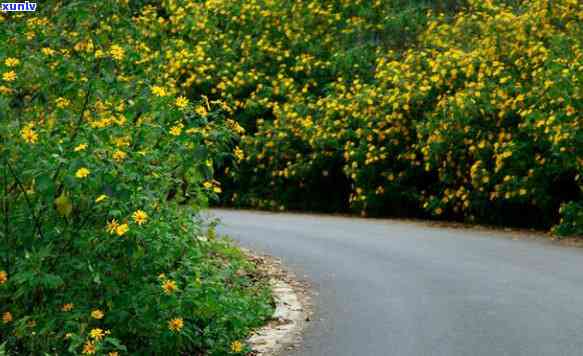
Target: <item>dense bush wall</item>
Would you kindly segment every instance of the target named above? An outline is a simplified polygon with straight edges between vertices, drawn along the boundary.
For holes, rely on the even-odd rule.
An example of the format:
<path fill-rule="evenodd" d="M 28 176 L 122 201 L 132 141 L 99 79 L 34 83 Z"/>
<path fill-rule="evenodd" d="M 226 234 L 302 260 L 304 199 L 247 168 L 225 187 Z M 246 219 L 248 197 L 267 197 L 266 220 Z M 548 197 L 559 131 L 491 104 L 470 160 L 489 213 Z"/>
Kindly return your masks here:
<path fill-rule="evenodd" d="M 452 12 L 427 14 L 425 7 L 385 2 L 336 1 L 211 2 L 190 5 L 190 11 L 198 11 L 205 40 L 199 43 L 203 54 L 181 66 L 188 83 L 235 104 L 237 110 L 233 115 L 246 130 L 237 149 L 237 169 L 226 168 L 224 203 L 275 209 L 297 208 L 339 211 L 350 209 L 367 214 L 398 216 L 419 216 L 508 225 L 549 228 L 560 234 L 581 233 L 581 218 L 583 150 L 581 83 L 582 78 L 583 4 L 572 0 L 519 2 L 474 1 L 450 5 Z M 189 38 L 202 38 L 191 32 Z"/>

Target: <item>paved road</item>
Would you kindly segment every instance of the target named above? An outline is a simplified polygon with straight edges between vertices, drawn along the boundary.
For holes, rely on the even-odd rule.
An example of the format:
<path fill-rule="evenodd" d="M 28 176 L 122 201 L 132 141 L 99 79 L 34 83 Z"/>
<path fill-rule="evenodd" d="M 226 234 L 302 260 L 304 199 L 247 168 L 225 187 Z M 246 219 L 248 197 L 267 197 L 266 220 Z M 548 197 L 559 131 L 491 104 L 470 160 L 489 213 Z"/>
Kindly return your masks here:
<path fill-rule="evenodd" d="M 224 224 L 218 230 L 240 241 L 242 245 L 282 258 L 287 267 L 312 283 L 317 294 L 315 320 L 305 333 L 305 344 L 300 350 L 289 352 L 289 356 L 353 356 L 418 355 L 471 356 L 488 355 L 537 356 L 583 355 L 583 249 L 561 247 L 529 239 L 514 240 L 499 233 L 435 228 L 415 223 L 292 214 L 276 214 L 213 210 L 213 214 L 221 218 Z"/>

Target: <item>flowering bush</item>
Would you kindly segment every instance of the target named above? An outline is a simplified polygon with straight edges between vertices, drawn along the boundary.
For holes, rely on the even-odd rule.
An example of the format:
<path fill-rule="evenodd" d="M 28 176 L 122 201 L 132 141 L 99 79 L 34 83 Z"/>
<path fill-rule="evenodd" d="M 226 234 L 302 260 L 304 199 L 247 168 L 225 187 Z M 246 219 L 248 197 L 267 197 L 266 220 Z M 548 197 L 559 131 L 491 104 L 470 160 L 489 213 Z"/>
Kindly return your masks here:
<path fill-rule="evenodd" d="M 438 10 L 454 11 L 462 2 L 457 0 L 408 2 L 406 7 L 403 1 L 315 1 L 207 1 L 163 0 L 140 12 L 140 20 L 153 33 L 178 33 L 174 51 L 165 54 L 174 61 L 163 74 L 164 80 L 188 91 L 203 92 L 210 98 L 225 101 L 233 110 L 233 127 L 242 137 L 238 147 L 234 147 L 232 162 L 218 173 L 225 189 L 224 202 L 265 207 L 298 207 L 326 209 L 329 205 L 348 207 L 349 181 L 342 173 L 342 154 L 329 161 L 329 155 L 309 154 L 318 163 L 302 165 L 296 180 L 283 171 L 296 160 L 296 155 L 308 151 L 310 143 L 287 132 L 274 133 L 272 126 L 285 111 L 297 108 L 301 115 L 317 103 L 317 99 L 331 93 L 331 86 L 339 76 L 348 82 L 359 77 L 372 78 L 371 65 L 384 47 L 406 47 L 422 28 L 427 18 L 424 10 L 431 6 Z M 278 124 L 276 130 L 294 130 L 297 123 L 290 119 L 288 124 Z M 325 198 L 332 189 L 344 191 L 332 202 Z M 321 196 L 306 200 L 300 196 L 308 193 Z M 185 48 L 184 43 L 192 43 L 194 48 Z M 315 124 L 307 118 L 305 125 Z"/>
<path fill-rule="evenodd" d="M 177 36 L 156 29 L 157 24 L 145 21 L 142 15 L 152 8 L 133 1 L 56 1 L 40 5 L 36 14 L 0 14 L 0 77 L 0 310 L 0 338 L 6 351 L 15 354 L 86 355 L 151 354 L 240 354 L 246 350 L 241 341 L 252 327 L 258 326 L 271 312 L 268 290 L 247 277 L 251 266 L 227 243 L 214 238 L 201 238 L 205 231 L 191 217 L 221 190 L 213 176 L 213 166 L 225 158 L 237 124 L 225 118 L 230 106 L 184 89 L 162 77 L 177 60 L 168 56 L 176 51 L 192 48 Z"/>
<path fill-rule="evenodd" d="M 207 1 L 199 2 L 167 0 L 143 17 L 159 30 L 180 33 L 187 42 L 197 43 L 193 51 L 184 51 L 178 46 L 171 57 L 177 61 L 165 75 L 169 82 L 225 101 L 234 111 L 241 137 L 230 165 L 220 170 L 224 203 L 275 209 L 297 208 L 327 210 L 353 209 L 364 214 L 407 215 L 546 228 L 560 223 L 560 206 L 565 204 L 563 222 L 569 226 L 552 230 L 558 233 L 582 233 L 575 219 L 582 197 L 581 65 L 583 4 L 576 0 L 496 1 L 463 1 L 433 2 L 433 13 L 424 2 L 409 6 L 397 1 Z"/>
<path fill-rule="evenodd" d="M 359 207 L 366 209 L 394 191 L 414 193 L 410 197 L 433 216 L 446 216 L 499 224 L 521 223 L 527 226 L 548 227 L 557 222 L 561 203 L 582 201 L 583 146 L 581 84 L 583 77 L 581 37 L 583 29 L 580 25 L 583 13 L 580 1 L 529 1 L 517 8 L 491 2 L 473 2 L 468 10 L 459 12 L 451 22 L 439 17 L 431 22 L 419 39 L 421 48 L 397 56 L 390 54 L 377 60 L 376 82 L 360 90 L 373 103 L 360 108 L 361 112 L 372 112 L 360 122 L 372 124 L 358 128 L 363 132 L 355 139 L 349 139 L 346 152 L 348 171 L 361 189 L 352 197 Z M 581 233 L 581 227 L 568 231 Z M 559 228 L 555 232 L 568 232 Z"/>

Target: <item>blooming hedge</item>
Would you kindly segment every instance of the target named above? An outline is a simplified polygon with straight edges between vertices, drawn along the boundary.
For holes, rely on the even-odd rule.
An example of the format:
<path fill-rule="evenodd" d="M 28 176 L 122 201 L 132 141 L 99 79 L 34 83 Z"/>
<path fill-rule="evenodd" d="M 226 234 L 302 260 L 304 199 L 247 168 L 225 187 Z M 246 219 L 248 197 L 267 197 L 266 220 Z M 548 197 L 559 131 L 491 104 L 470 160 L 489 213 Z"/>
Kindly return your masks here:
<path fill-rule="evenodd" d="M 582 230 L 582 109 L 581 102 L 583 5 L 577 0 L 407 2 L 391 1 L 202 1 L 162 1 L 148 19 L 158 30 L 180 33 L 185 41 L 197 44 L 192 51 L 174 51 L 175 64 L 165 75 L 167 80 L 194 91 L 201 91 L 232 106 L 242 136 L 229 165 L 220 168 L 224 204 L 275 209 L 353 210 L 366 215 L 415 216 L 550 229 L 557 234 L 580 234 Z"/>
<path fill-rule="evenodd" d="M 583 198 L 582 192 L 583 146 L 581 84 L 583 78 L 582 5 L 576 1 L 548 1 L 530 1 L 517 8 L 489 2 L 477 2 L 450 21 L 437 17 L 419 38 L 419 48 L 399 54 L 392 53 L 377 59 L 374 83 L 364 85 L 353 94 L 341 87 L 340 99 L 326 97 L 327 106 L 347 105 L 351 94 L 359 99 L 348 119 L 356 128 L 336 135 L 338 123 L 323 119 L 325 132 L 344 143 L 345 172 L 356 184 L 351 198 L 352 206 L 362 209 L 383 209 L 397 195 L 433 215 L 504 224 L 521 223 L 527 226 L 547 227 L 559 222 L 554 231 L 558 233 L 582 233 L 581 211 L 574 213 Z M 559 208 L 563 205 L 564 220 L 559 221 Z M 337 114 L 337 110 L 323 110 L 323 115 Z"/>
<path fill-rule="evenodd" d="M 243 354 L 247 349 L 242 341 L 252 327 L 260 325 L 272 312 L 267 288 L 248 277 L 252 267 L 229 243 L 205 235 L 200 223 L 191 217 L 221 190 L 213 178 L 213 165 L 226 157 L 238 125 L 227 117 L 231 109 L 225 102 L 213 100 L 167 81 L 162 74 L 171 71 L 177 59 L 170 57 L 176 51 L 192 51 L 194 44 L 184 42 L 180 36 L 156 29 L 157 24 L 144 20 L 153 7 L 137 2 L 80 0 L 42 3 L 35 14 L 24 13 L 0 14 L 0 106 L 0 311 L 0 343 L 7 354 L 85 355 L 152 354 Z"/>

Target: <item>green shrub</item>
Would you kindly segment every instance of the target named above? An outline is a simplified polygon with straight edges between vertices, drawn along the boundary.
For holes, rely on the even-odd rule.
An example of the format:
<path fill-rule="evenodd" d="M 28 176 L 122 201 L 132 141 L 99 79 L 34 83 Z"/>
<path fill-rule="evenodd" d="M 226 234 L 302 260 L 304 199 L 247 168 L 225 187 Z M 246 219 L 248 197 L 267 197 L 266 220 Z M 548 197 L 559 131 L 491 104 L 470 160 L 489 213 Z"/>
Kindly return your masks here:
<path fill-rule="evenodd" d="M 153 9 L 121 1 L 83 1 L 40 2 L 37 14 L 0 14 L 0 40 L 7 45 L 0 47 L 0 278 L 0 341 L 9 354 L 90 354 L 103 355 L 128 354 L 239 354 L 245 350 L 240 341 L 271 314 L 268 290 L 261 284 L 253 283 L 247 275 L 252 267 L 227 242 L 199 237 L 205 233 L 192 216 L 221 190 L 213 178 L 213 164 L 228 156 L 226 150 L 233 138 L 233 123 L 224 119 L 229 107 L 167 83 L 161 76 L 173 63 L 166 54 L 187 46 L 171 34 L 155 30 L 156 25 L 138 16 Z"/>
<path fill-rule="evenodd" d="M 554 233 L 560 236 L 566 236 L 570 235 L 583 236 L 583 203 L 579 202 L 571 202 L 566 204 L 565 204 L 560 208 L 560 212 L 562 216 L 561 220 L 559 224 L 553 228 L 553 233 Z"/>

